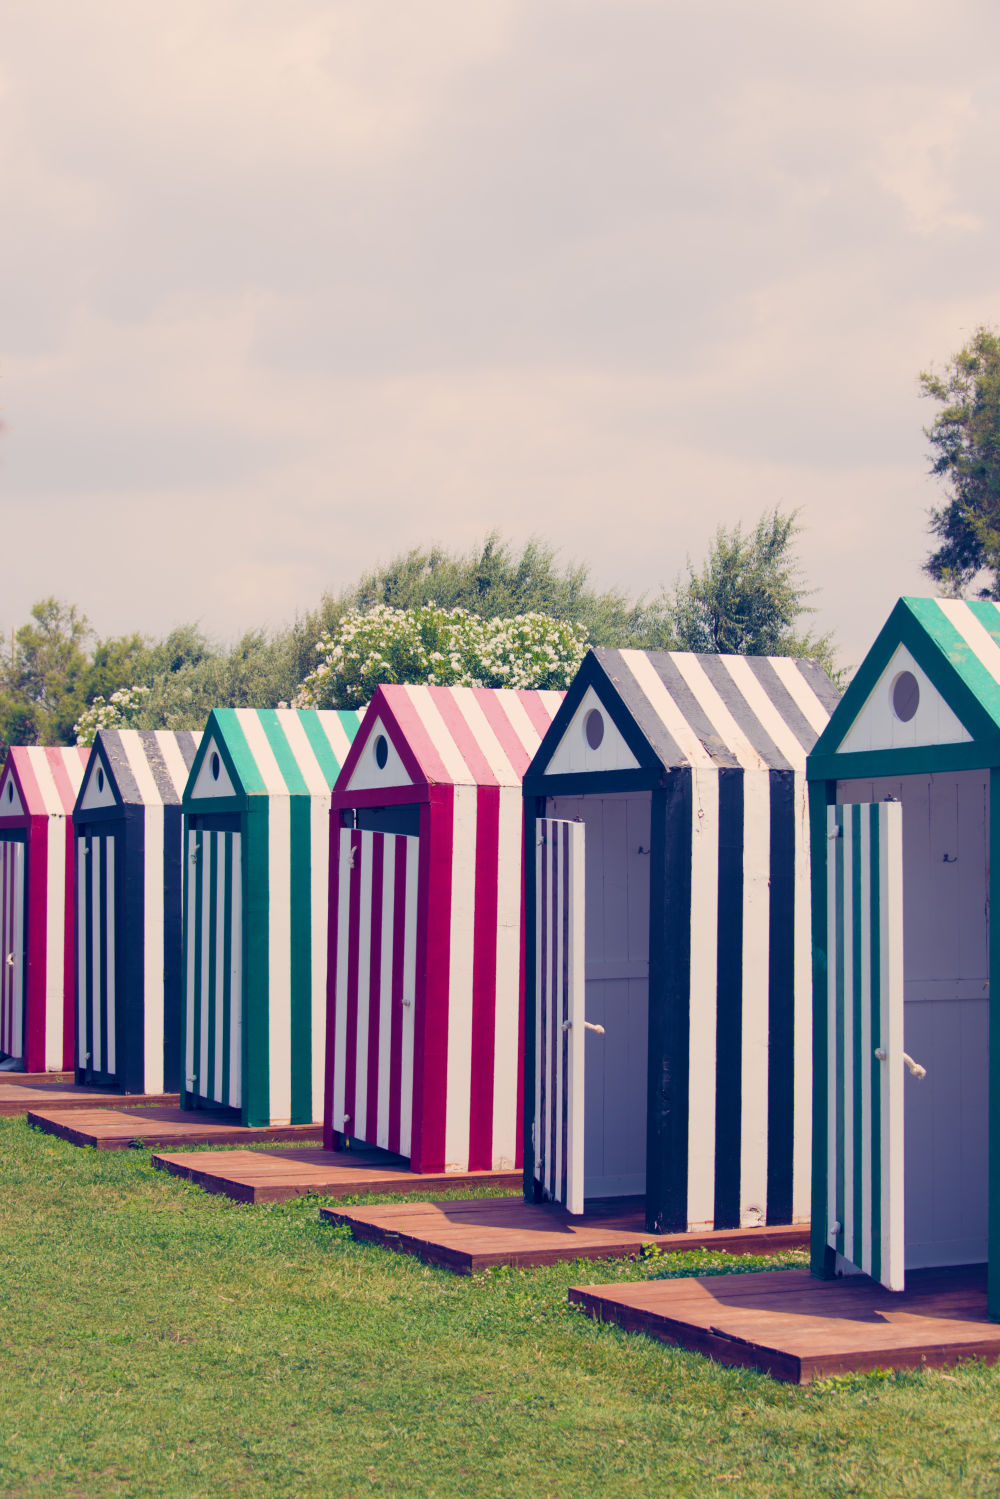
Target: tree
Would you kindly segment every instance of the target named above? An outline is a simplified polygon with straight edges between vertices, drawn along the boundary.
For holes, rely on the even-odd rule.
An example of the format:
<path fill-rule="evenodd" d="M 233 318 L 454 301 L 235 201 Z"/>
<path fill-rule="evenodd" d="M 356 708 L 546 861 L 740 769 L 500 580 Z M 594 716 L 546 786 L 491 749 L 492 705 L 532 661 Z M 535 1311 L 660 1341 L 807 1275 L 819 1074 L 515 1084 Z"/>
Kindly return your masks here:
<path fill-rule="evenodd" d="M 11 744 L 51 744 L 72 742 L 73 725 L 86 700 L 85 682 L 89 659 L 84 647 L 92 632 L 85 617 L 76 608 L 51 597 L 35 603 L 31 610 L 32 622 L 23 625 L 14 636 L 10 660 L 0 668 L 0 736 L 5 750 Z"/>
<path fill-rule="evenodd" d="M 495 530 L 467 553 L 451 553 L 439 547 L 415 548 L 368 573 L 339 594 L 325 594 L 318 607 L 297 621 L 292 633 L 298 668 L 297 680 L 303 680 L 317 663 L 318 642 L 332 631 L 349 610 L 367 611 L 380 604 L 397 609 L 411 609 L 432 604 L 448 609 L 461 608 L 482 618 L 508 618 L 534 613 L 584 626 L 590 644 L 617 646 L 642 646 L 658 619 L 659 606 L 631 600 L 621 589 L 596 590 L 590 582 L 587 566 L 573 563 L 559 566 L 555 549 L 534 538 L 517 550 Z"/>
<path fill-rule="evenodd" d="M 672 632 L 672 649 L 727 654 L 813 656 L 832 671 L 832 645 L 830 636 L 816 637 L 797 628 L 801 616 L 811 611 L 804 601 L 810 593 L 800 585 L 800 570 L 792 554 L 796 535 L 800 532 L 795 512 L 784 513 L 778 507 L 762 516 L 751 533 L 745 535 L 741 526 L 717 529 L 705 563 L 697 573 L 689 560 L 687 580 L 677 582 L 664 614 Z"/>
<path fill-rule="evenodd" d="M 921 394 L 939 403 L 942 408 L 925 431 L 933 452 L 931 472 L 941 480 L 950 496 L 945 506 L 930 511 L 930 531 L 942 541 L 925 562 L 923 571 L 955 595 L 968 589 L 983 571 L 991 575 L 987 584 L 978 590 L 981 597 L 1000 598 L 1000 334 L 985 326 L 979 326 L 968 343 L 953 356 L 943 372 L 925 371 L 919 375 Z"/>

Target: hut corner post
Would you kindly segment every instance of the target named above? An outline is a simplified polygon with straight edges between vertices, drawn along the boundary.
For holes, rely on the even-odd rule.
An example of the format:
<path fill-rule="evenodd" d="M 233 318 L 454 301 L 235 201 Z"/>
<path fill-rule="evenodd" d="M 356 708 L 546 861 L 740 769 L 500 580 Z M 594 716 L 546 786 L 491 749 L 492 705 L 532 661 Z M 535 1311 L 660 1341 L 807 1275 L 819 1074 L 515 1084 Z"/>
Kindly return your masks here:
<path fill-rule="evenodd" d="M 808 793 L 809 801 L 813 1024 L 812 1157 L 811 1170 L 811 1243 L 810 1266 L 813 1276 L 831 1280 L 835 1275 L 836 1253 L 827 1243 L 827 1183 L 828 1161 L 827 1120 L 828 1116 L 827 1017 L 827 807 L 836 800 L 836 781 L 817 780 L 809 783 Z"/>
<path fill-rule="evenodd" d="M 524 982 L 522 1091 L 523 1095 L 523 1193 L 526 1202 L 541 1201 L 541 1188 L 535 1177 L 534 1128 L 535 1124 L 537 995 L 536 990 L 536 848 L 538 819 L 544 816 L 545 801 L 543 797 L 526 795 L 523 804 L 523 848 L 524 910 L 523 977 Z"/>
<path fill-rule="evenodd" d="M 1000 887 L 1000 816 L 994 816 L 994 808 L 1000 809 L 1000 769 L 991 767 L 989 781 L 989 887 L 988 924 L 990 992 L 989 1003 L 988 1113 L 989 1125 L 987 1168 L 988 1178 L 988 1272 L 987 1314 L 990 1321 L 1000 1321 Z"/>
<path fill-rule="evenodd" d="M 691 945 L 691 873 L 693 798 L 692 773 L 688 768 L 667 773 L 665 786 L 651 791 L 650 882 L 650 935 L 646 1195 L 646 1229 L 657 1234 L 687 1231 L 687 1180 L 689 1113 L 688 1083 L 689 1071 Z"/>

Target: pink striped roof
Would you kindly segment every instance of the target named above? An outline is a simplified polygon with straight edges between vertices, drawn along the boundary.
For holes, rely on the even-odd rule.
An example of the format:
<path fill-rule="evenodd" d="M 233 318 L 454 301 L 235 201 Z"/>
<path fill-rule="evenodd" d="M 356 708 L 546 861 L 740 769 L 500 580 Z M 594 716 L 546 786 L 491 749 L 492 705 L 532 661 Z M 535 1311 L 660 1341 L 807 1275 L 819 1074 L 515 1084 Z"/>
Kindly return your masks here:
<path fill-rule="evenodd" d="M 10 748 L 0 781 L 0 818 L 4 809 L 4 790 L 8 777 L 13 776 L 26 814 L 32 816 L 59 814 L 71 816 L 91 750 L 82 746 L 64 747 L 16 746 Z"/>
<path fill-rule="evenodd" d="M 395 743 L 394 726 L 402 738 L 418 770 L 429 784 L 518 786 L 563 700 L 564 691 L 451 687 L 419 685 L 388 685 L 378 687 L 337 787 L 344 790 L 367 742 L 380 721 Z"/>

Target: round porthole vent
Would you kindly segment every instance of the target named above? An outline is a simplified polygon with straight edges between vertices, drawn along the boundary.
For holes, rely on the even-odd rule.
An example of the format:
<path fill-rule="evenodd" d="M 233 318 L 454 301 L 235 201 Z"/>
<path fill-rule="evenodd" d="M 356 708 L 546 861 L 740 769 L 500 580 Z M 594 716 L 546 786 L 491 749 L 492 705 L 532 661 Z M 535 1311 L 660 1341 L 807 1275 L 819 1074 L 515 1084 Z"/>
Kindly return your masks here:
<path fill-rule="evenodd" d="M 214 780 L 218 781 L 221 771 L 221 760 L 218 752 L 213 752 L 211 759 L 211 773 Z"/>
<path fill-rule="evenodd" d="M 585 734 L 587 745 L 595 751 L 602 743 L 605 732 L 605 726 L 603 716 L 597 709 L 593 709 L 588 712 L 585 721 Z"/>
<path fill-rule="evenodd" d="M 387 738 L 383 735 L 378 735 L 375 741 L 374 748 L 374 756 L 376 764 L 379 769 L 384 769 L 387 763 L 389 755 L 389 748 Z"/>
<path fill-rule="evenodd" d="M 920 693 L 919 683 L 913 673 L 904 670 L 894 678 L 891 689 L 891 704 L 894 715 L 902 722 L 910 722 L 916 714 L 919 705 Z"/>
<path fill-rule="evenodd" d="M 99 768 L 97 772 L 97 783 L 99 792 L 103 792 L 105 784 L 105 778 L 103 769 Z"/>

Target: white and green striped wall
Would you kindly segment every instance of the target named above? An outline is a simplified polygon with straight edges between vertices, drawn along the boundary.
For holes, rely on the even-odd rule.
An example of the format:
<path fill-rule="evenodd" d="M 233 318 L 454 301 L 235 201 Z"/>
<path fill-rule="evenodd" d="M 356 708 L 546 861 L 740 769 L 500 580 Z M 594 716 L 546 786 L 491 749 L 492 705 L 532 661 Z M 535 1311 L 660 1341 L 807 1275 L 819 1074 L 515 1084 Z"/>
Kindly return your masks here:
<path fill-rule="evenodd" d="M 233 1108 L 249 1127 L 322 1120 L 325 1049 L 330 796 L 332 787 L 362 719 L 352 711 L 218 709 L 211 714 L 185 792 L 185 986 L 182 1105 L 188 1108 Z"/>

